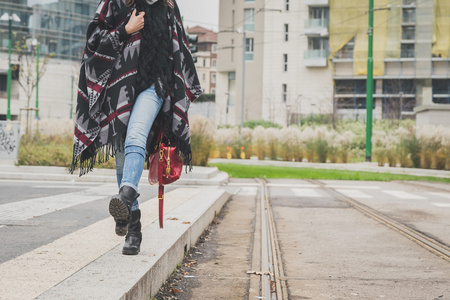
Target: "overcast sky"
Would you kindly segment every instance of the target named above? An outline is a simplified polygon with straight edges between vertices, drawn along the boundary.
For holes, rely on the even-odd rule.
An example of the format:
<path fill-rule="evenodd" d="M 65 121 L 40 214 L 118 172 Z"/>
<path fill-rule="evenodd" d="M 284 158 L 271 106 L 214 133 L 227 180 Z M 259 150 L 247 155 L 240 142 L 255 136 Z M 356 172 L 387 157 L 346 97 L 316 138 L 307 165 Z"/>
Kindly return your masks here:
<path fill-rule="evenodd" d="M 219 0 L 177 0 L 181 13 L 184 18 L 184 22 L 185 26 L 191 26 L 199 25 L 203 27 L 217 31 L 218 30 Z M 55 2 L 58 0 L 28 0 L 28 5 L 32 6 L 37 3 L 44 4 Z"/>
<path fill-rule="evenodd" d="M 217 31 L 218 30 L 219 14 L 219 0 L 177 0 L 181 13 L 184 18 L 184 22 L 185 26 L 191 26 L 199 25 L 203 27 Z"/>

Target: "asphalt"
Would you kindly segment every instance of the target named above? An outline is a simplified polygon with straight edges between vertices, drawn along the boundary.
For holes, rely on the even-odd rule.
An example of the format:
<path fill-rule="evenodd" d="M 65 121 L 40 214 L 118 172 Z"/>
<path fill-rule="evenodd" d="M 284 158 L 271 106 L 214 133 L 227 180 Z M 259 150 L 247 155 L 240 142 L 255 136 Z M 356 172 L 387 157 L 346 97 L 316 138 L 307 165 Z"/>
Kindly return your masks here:
<path fill-rule="evenodd" d="M 158 199 L 153 197 L 139 206 L 146 218 L 142 220 L 143 243 L 140 254 L 136 256 L 125 256 L 121 254 L 124 239 L 116 236 L 110 229 L 114 227 L 113 218 L 109 217 L 57 239 L 52 242 L 0 264 L 0 299 L 152 299 L 183 258 L 185 254 L 196 242 L 200 236 L 218 214 L 230 196 L 224 185 L 228 180 L 228 175 L 213 168 L 195 167 L 193 173 L 183 174 L 173 190 L 166 193 L 164 207 L 164 228 L 160 230 L 156 209 Z M 42 181 L 111 183 L 116 181 L 115 170 L 98 169 L 82 177 L 68 174 L 66 168 L 50 167 L 14 166 L 14 164 L 2 162 L 0 166 L 0 180 L 31 180 Z M 148 173 L 144 172 L 140 183 L 146 183 Z M 17 284 L 18 280 L 27 284 Z"/>

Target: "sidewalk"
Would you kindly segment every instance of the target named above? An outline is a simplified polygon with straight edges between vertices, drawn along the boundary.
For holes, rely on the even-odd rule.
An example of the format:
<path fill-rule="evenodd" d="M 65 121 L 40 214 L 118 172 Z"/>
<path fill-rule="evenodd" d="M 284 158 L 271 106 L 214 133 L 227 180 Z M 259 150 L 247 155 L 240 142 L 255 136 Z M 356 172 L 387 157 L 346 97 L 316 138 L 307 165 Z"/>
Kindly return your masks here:
<path fill-rule="evenodd" d="M 215 163 L 234 164 L 248 165 L 269 166 L 305 168 L 310 168 L 334 170 L 341 170 L 384 173 L 399 174 L 418 176 L 428 176 L 444 178 L 450 178 L 450 171 L 425 169 L 406 168 L 396 167 L 380 167 L 375 163 L 352 163 L 344 164 L 318 163 L 296 162 L 262 160 L 257 160 L 249 159 L 251 160 L 231 159 L 212 159 L 208 161 L 213 164 Z"/>

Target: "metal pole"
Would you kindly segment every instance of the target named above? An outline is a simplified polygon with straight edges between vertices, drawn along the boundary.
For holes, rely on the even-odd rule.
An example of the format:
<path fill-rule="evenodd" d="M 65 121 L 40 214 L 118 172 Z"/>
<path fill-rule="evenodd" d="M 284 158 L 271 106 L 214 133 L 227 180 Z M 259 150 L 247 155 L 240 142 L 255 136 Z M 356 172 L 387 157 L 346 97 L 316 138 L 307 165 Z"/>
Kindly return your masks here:
<path fill-rule="evenodd" d="M 70 77 L 72 78 L 71 89 L 71 99 L 70 114 L 70 119 L 74 118 L 73 117 L 73 99 L 74 83 L 74 76 Z"/>
<path fill-rule="evenodd" d="M 12 76 L 11 63 L 12 42 L 12 16 L 9 16 L 9 53 L 8 64 L 7 85 L 7 115 L 6 119 L 10 121 L 11 119 L 11 80 Z"/>
<path fill-rule="evenodd" d="M 38 119 L 39 119 L 39 110 L 38 112 L 39 106 L 39 69 L 40 51 L 40 45 L 38 42 L 37 47 L 37 53 L 36 72 L 36 78 L 37 76 L 36 83 L 36 107 L 35 118 Z"/>
<path fill-rule="evenodd" d="M 373 102 L 373 35 L 374 13 L 374 0 L 369 0 L 369 13 L 368 46 L 368 51 L 367 74 L 367 86 L 366 109 L 367 113 L 366 130 L 366 162 L 372 162 L 372 124 Z"/>
<path fill-rule="evenodd" d="M 241 128 L 240 126 L 241 131 L 241 135 L 242 137 L 242 132 L 244 125 L 244 111 L 245 91 L 245 66 L 246 40 L 246 33 L 244 29 L 243 34 L 243 61 L 242 80 L 242 90 L 241 109 Z"/>

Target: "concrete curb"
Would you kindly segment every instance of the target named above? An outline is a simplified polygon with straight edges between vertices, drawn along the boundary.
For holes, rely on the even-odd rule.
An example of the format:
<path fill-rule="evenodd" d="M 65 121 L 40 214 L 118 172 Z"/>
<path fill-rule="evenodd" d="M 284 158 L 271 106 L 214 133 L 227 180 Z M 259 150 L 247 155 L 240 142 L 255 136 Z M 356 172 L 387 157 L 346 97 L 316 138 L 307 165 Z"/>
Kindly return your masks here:
<path fill-rule="evenodd" d="M 320 163 L 296 162 L 261 160 L 250 160 L 230 159 L 232 160 L 224 159 L 212 159 L 208 161 L 211 163 L 236 164 L 245 165 L 268 166 L 290 167 L 299 168 L 311 168 L 333 170 L 341 170 L 369 172 L 411 175 L 416 176 L 427 176 L 445 178 L 450 178 L 450 171 L 442 170 L 421 169 L 394 167 L 380 167 L 375 163 L 356 163 L 342 164 Z"/>
<path fill-rule="evenodd" d="M 115 170 L 109 169 L 96 169 L 92 172 L 80 177 L 74 174 L 69 174 L 67 168 L 62 167 L 28 166 L 1 165 L 0 179 L 7 180 L 28 180 L 51 181 L 82 182 L 117 183 L 115 172 Z M 228 174 L 223 172 L 219 172 L 217 168 L 201 167 L 194 167 L 193 172 L 188 173 L 182 172 L 181 178 L 177 181 L 177 185 L 213 185 L 218 186 L 226 184 L 228 181 Z M 140 183 L 144 184 L 148 184 L 148 170 L 144 170 Z"/>
<path fill-rule="evenodd" d="M 122 245 L 117 246 L 57 285 L 40 295 L 37 299 L 149 299 L 153 298 L 176 267 L 184 258 L 184 253 L 194 246 L 199 237 L 219 212 L 230 196 L 226 191 L 218 189 L 208 189 L 193 197 L 165 215 L 165 227 L 163 232 L 156 221 L 142 230 L 144 242 L 141 247 L 141 253 L 137 256 L 125 256 L 121 254 Z"/>

